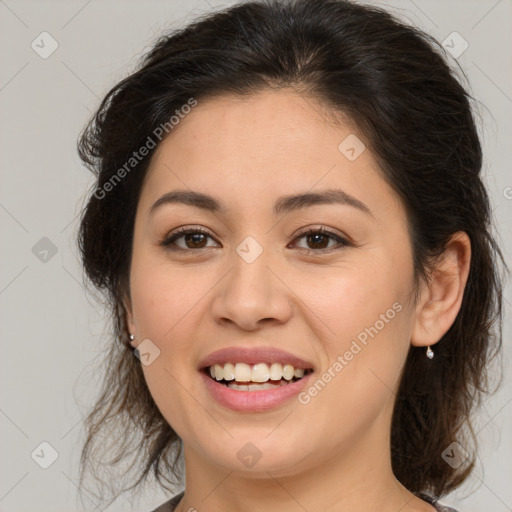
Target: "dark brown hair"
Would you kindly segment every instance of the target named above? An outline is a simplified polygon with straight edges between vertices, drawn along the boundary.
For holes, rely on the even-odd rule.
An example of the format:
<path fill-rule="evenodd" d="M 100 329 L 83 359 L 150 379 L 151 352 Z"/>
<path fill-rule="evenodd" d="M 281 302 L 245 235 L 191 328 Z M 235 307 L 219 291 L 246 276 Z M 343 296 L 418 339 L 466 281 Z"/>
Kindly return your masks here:
<path fill-rule="evenodd" d="M 111 187 L 105 186 L 157 129 L 193 97 L 198 101 L 226 93 L 244 95 L 267 89 L 289 87 L 309 95 L 351 120 L 378 161 L 385 179 L 399 195 L 406 209 L 411 241 L 417 293 L 421 278 L 427 282 L 451 235 L 462 230 L 470 236 L 472 256 L 469 275 L 460 310 L 451 328 L 435 347 L 435 360 L 429 362 L 423 349 L 410 348 L 395 405 L 391 435 L 393 471 L 400 482 L 412 492 L 442 496 L 460 485 L 474 467 L 475 453 L 469 446 L 477 443 L 469 421 L 474 408 L 489 389 L 488 364 L 501 347 L 502 289 L 497 257 L 507 267 L 493 235 L 490 202 L 481 177 L 482 151 L 470 104 L 471 97 L 450 68 L 443 47 L 427 34 L 402 22 L 384 10 L 344 0 L 250 1 L 209 15 L 158 40 L 143 58 L 138 70 L 111 88 L 79 140 L 79 156 L 98 177 L 80 221 L 79 244 L 87 277 L 103 293 L 112 316 L 114 330 L 105 361 L 101 396 L 86 420 L 87 438 L 82 452 L 80 484 L 87 466 L 108 468 L 106 479 L 118 482 L 115 466 L 130 459 L 138 477 L 131 487 L 123 482 L 121 491 L 135 488 L 152 473 L 161 485 L 172 491 L 183 474 L 180 466 L 181 440 L 158 411 L 145 382 L 140 363 L 129 346 L 123 297 L 129 296 L 129 272 L 135 213 L 142 185 L 152 154 L 144 158 Z M 445 462 L 441 453 L 455 440 L 473 455 L 456 469 Z M 110 443 L 100 444 L 100 433 L 110 437 Z"/>

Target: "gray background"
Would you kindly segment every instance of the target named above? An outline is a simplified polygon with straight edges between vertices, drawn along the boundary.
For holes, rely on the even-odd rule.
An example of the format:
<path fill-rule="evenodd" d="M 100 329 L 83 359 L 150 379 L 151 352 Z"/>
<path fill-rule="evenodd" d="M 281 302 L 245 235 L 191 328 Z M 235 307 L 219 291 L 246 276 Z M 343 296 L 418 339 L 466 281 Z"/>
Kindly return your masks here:
<path fill-rule="evenodd" d="M 75 150 L 77 136 L 107 91 L 136 66 L 136 60 L 163 30 L 183 25 L 193 17 L 230 4 L 213 0 L 131 1 L 40 1 L 0 0 L 0 166 L 1 170 L 0 221 L 2 232 L 0 278 L 1 334 L 2 343 L 0 403 L 1 464 L 0 471 L 0 512 L 81 510 L 77 488 L 79 446 L 83 440 L 82 419 L 90 407 L 98 378 L 90 368 L 100 359 L 108 327 L 102 311 L 84 291 L 75 242 L 78 215 L 86 193 L 92 183 L 90 173 L 81 167 Z M 478 121 L 484 144 L 486 179 L 492 198 L 496 221 L 508 261 L 511 253 L 512 209 L 512 175 L 510 168 L 510 144 L 512 132 L 512 0 L 448 1 L 404 0 L 392 2 L 377 2 L 433 35 L 440 43 L 456 30 L 470 46 L 458 59 L 469 80 L 473 95 L 479 100 Z M 510 288 L 507 282 L 505 309 L 505 385 L 496 395 L 486 401 L 476 423 L 481 450 L 477 470 L 465 486 L 442 501 L 466 512 L 512 512 L 512 388 L 510 376 Z M 168 498 L 156 488 L 149 488 L 144 497 L 121 497 L 107 509 L 111 511 L 149 510 Z M 52 49 L 48 36 L 38 36 L 46 30 L 58 44 L 56 51 L 44 60 L 30 45 L 35 39 L 40 53 Z M 59 456 L 46 470 L 38 465 L 50 462 L 51 451 L 41 443 L 48 442 Z M 87 510 L 97 510 L 93 497 L 81 496 Z"/>

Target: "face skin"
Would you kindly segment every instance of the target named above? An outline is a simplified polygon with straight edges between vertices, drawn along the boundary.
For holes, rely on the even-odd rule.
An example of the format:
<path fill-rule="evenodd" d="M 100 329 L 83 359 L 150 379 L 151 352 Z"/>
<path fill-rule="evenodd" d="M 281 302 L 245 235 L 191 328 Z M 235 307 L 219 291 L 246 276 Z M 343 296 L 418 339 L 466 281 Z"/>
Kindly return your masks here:
<path fill-rule="evenodd" d="M 130 296 L 126 303 L 129 327 L 139 343 L 148 338 L 161 352 L 151 364 L 142 366 L 149 390 L 164 417 L 185 443 L 186 494 L 177 510 L 189 510 L 300 511 L 431 511 L 435 509 L 409 492 L 393 477 L 389 446 L 391 415 L 399 379 L 410 345 L 433 346 L 451 326 L 460 307 L 469 267 L 470 245 L 465 233 L 456 234 L 429 288 L 422 285 L 420 302 L 412 304 L 413 266 L 405 212 L 396 194 L 381 177 L 375 159 L 367 148 L 352 162 L 337 148 L 349 134 L 364 137 L 346 123 L 334 124 L 320 103 L 289 90 L 261 92 L 244 98 L 227 96 L 201 101 L 157 148 L 141 194 L 136 217 L 130 278 Z M 347 352 L 360 333 L 376 324 L 378 331 L 361 349 L 307 405 L 293 398 L 277 408 L 258 412 L 235 412 L 211 399 L 198 370 L 200 361 L 215 350 L 233 346 L 274 346 L 313 363 L 316 380 Z M 320 204 L 274 216 L 273 203 L 282 196 L 340 188 L 369 207 L 371 215 L 349 205 Z M 225 214 L 211 212 L 189 205 L 165 203 L 149 215 L 150 208 L 162 195 L 177 189 L 211 194 L 229 210 Z M 158 245 L 164 238 L 181 226 L 208 230 L 209 237 L 174 240 L 181 252 Z M 247 236 L 253 237 L 264 251 L 250 264 L 235 251 Z M 236 453 L 249 442 L 256 446 L 262 457 L 251 468 L 242 464 Z M 323 227 L 349 241 L 351 245 L 341 246 L 336 239 L 301 236 L 303 230 Z"/>

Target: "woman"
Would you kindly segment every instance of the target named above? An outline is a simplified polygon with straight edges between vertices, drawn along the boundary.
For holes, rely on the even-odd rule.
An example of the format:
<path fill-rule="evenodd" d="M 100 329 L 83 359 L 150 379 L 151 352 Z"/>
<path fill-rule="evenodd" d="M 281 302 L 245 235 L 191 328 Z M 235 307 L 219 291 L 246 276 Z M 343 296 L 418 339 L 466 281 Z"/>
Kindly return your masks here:
<path fill-rule="evenodd" d="M 487 365 L 501 345 L 501 285 L 496 264 L 502 253 L 491 235 L 489 198 L 480 178 L 482 154 L 467 92 L 454 76 L 434 39 L 379 9 L 341 0 L 299 0 L 286 2 L 248 2 L 211 15 L 163 38 L 147 53 L 139 70 L 113 87 L 79 141 L 80 156 L 98 176 L 81 221 L 79 241 L 87 276 L 107 297 L 113 314 L 114 338 L 109 351 L 102 393 L 87 420 L 88 437 L 82 453 L 82 470 L 105 463 L 113 483 L 112 468 L 131 458 L 137 481 L 130 487 L 124 482 L 120 490 L 134 489 L 152 473 L 171 496 L 157 511 L 267 510 L 448 511 L 438 500 L 468 478 L 475 461 L 469 418 L 485 389 Z M 103 431 L 112 437 L 107 446 L 98 442 Z M 183 480 L 183 462 L 186 484 L 184 492 L 173 495 Z"/>

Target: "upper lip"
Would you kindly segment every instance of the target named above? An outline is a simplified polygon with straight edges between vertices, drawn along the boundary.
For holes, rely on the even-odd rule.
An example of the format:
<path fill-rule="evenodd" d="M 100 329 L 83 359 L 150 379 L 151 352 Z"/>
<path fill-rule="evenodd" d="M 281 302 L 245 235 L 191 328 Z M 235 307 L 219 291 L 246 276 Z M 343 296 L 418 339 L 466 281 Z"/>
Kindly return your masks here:
<path fill-rule="evenodd" d="M 296 368 L 313 369 L 313 364 L 302 359 L 288 352 L 272 347 L 260 346 L 262 347 L 245 347 L 240 346 L 236 347 L 230 347 L 218 350 L 210 354 L 200 362 L 200 370 L 209 367 L 215 364 L 234 363 L 245 363 L 251 365 L 262 363 L 272 364 L 273 363 L 289 364 Z"/>

